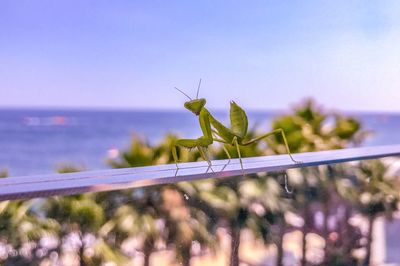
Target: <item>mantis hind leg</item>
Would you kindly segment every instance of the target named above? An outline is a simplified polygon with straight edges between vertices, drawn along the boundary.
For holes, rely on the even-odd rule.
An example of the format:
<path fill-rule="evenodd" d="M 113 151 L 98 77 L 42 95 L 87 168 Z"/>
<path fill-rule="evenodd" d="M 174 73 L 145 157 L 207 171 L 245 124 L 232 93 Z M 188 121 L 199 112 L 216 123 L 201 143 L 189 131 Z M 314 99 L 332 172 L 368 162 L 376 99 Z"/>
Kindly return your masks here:
<path fill-rule="evenodd" d="M 225 144 L 229 144 L 235 146 L 238 154 L 238 156 L 240 163 L 243 176 L 244 176 L 244 171 L 242 159 L 241 154 L 239 147 L 238 141 L 236 136 L 234 136 L 232 142 L 230 143 L 222 139 L 220 139 L 214 138 L 214 140 L 222 143 L 222 145 L 223 149 L 227 156 L 229 158 L 227 163 L 225 164 L 221 170 L 222 172 L 230 162 L 231 158 L 231 156 L 228 151 L 224 145 Z M 217 132 L 215 132 L 213 133 L 219 137 L 220 137 Z"/>
<path fill-rule="evenodd" d="M 227 156 L 228 158 L 228 162 L 224 165 L 220 171 L 220 172 L 224 171 L 224 170 L 230 162 L 232 158 L 225 146 L 225 144 L 227 145 L 232 144 L 222 139 L 220 135 L 214 129 L 213 132 L 213 140 L 221 143 L 222 144 L 222 148 Z"/>
<path fill-rule="evenodd" d="M 281 134 L 281 135 L 283 139 L 286 150 L 291 160 L 295 163 L 302 163 L 302 161 L 298 161 L 294 159 L 290 151 L 290 150 L 284 131 L 280 128 L 260 136 L 242 144 L 245 146 L 252 144 L 264 138 L 277 134 Z"/>
<path fill-rule="evenodd" d="M 283 130 L 281 129 L 280 128 L 280 132 L 284 141 L 285 147 L 288 154 L 293 162 L 297 164 L 300 163 L 302 163 L 302 161 L 298 161 L 294 159 L 290 151 L 290 150 L 285 134 Z"/>
<path fill-rule="evenodd" d="M 231 156 L 225 146 L 226 145 L 222 145 L 222 147 L 224 151 L 228 158 L 228 162 L 222 167 L 221 172 L 227 167 L 227 164 L 228 166 L 231 160 Z"/>
<path fill-rule="evenodd" d="M 233 144 L 236 148 L 238 155 L 239 160 L 241 167 L 243 177 L 245 175 L 243 165 L 241 154 L 239 146 L 236 135 L 233 139 L 232 144 L 233 142 Z"/>

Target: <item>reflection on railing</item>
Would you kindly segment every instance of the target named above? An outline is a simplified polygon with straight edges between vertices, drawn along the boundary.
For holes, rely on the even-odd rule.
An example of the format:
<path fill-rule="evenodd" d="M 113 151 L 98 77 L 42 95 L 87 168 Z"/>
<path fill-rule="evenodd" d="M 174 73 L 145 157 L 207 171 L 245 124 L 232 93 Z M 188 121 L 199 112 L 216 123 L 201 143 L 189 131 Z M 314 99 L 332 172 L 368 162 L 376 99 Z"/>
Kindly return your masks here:
<path fill-rule="evenodd" d="M 244 158 L 244 177 L 238 160 L 233 160 L 226 166 L 226 160 L 213 161 L 213 171 L 207 171 L 208 166 L 205 162 L 184 163 L 177 173 L 175 165 L 164 165 L 40 176 L 18 177 L 0 179 L 0 253 L 0 261 L 7 265 L 172 265 L 178 263 L 185 265 L 310 265 L 369 265 L 372 259 L 379 261 L 379 255 L 387 253 L 392 243 L 372 248 L 374 227 L 379 229 L 382 217 L 395 217 L 400 199 L 398 173 L 400 161 L 393 157 L 400 155 L 400 146 L 383 146 L 294 154 L 297 160 L 301 160 L 302 164 L 293 164 L 288 155 Z M 19 199 L 49 197 L 24 201 Z"/>

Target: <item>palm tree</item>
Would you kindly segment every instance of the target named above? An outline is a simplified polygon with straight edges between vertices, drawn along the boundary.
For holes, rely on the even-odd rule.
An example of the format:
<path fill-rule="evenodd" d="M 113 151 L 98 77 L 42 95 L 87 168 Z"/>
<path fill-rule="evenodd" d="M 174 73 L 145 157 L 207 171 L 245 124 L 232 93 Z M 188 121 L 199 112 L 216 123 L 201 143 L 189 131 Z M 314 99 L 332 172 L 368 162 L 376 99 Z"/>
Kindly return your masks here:
<path fill-rule="evenodd" d="M 164 226 L 161 220 L 158 216 L 154 206 L 149 204 L 149 199 L 143 201 L 144 205 L 139 205 L 136 201 L 134 206 L 131 204 L 126 204 L 122 205 L 115 211 L 114 216 L 113 223 L 117 230 L 125 235 L 126 239 L 130 237 L 142 240 L 142 249 L 144 260 L 144 266 L 150 265 L 150 257 L 155 248 L 155 244 L 157 240 L 163 239 L 164 230 Z"/>
<path fill-rule="evenodd" d="M 398 184 L 396 180 L 397 178 L 388 174 L 390 169 L 380 160 L 360 162 L 357 174 L 360 184 L 359 198 L 357 206 L 358 210 L 368 219 L 368 226 L 366 250 L 366 256 L 364 261 L 364 265 L 369 265 L 371 261 L 371 246 L 373 239 L 372 231 L 377 217 L 384 215 L 389 218 L 392 218 L 394 212 L 398 210 L 398 205 L 400 198 L 398 190 Z"/>
<path fill-rule="evenodd" d="M 306 152 L 342 148 L 352 145 L 359 144 L 365 137 L 367 133 L 361 130 L 361 124 L 355 119 L 351 117 L 345 117 L 338 114 L 331 113 L 327 113 L 321 108 L 316 105 L 313 100 L 309 99 L 294 108 L 294 112 L 288 115 L 284 115 L 275 119 L 272 124 L 273 129 L 282 128 L 286 133 L 288 142 L 292 152 Z M 328 226 L 327 222 L 330 215 L 329 211 L 334 203 L 332 199 L 337 198 L 337 192 L 341 190 L 336 188 L 336 180 L 330 173 L 333 167 L 320 167 L 318 168 L 304 168 L 300 170 L 302 178 L 302 182 L 298 183 L 295 187 L 293 195 L 294 199 L 293 203 L 299 215 L 303 217 L 304 223 L 302 230 L 303 234 L 302 245 L 302 259 L 301 264 L 306 266 L 306 236 L 308 232 L 317 231 L 313 223 L 314 218 L 313 209 L 320 208 L 324 214 L 324 224 L 321 233 L 327 243 L 325 246 L 325 261 L 327 260 L 328 252 Z M 284 143 L 280 136 L 274 136 L 266 141 L 274 153 L 281 153 L 285 151 Z"/>
<path fill-rule="evenodd" d="M 119 194 L 124 198 L 120 207 L 117 206 L 117 219 L 116 223 L 119 229 L 131 236 L 135 236 L 143 239 L 142 250 L 144 254 L 145 265 L 149 264 L 151 254 L 154 250 L 155 242 L 160 241 L 170 246 L 175 247 L 175 251 L 178 259 L 185 265 L 189 265 L 191 256 L 190 250 L 193 241 L 197 241 L 207 247 L 212 247 L 212 236 L 208 230 L 210 228 L 203 210 L 197 209 L 198 204 L 191 205 L 183 200 L 184 196 L 184 191 L 179 184 L 167 186 L 156 186 L 125 191 Z M 171 148 L 177 137 L 171 134 L 166 136 L 160 144 L 153 146 L 143 140 L 136 138 L 133 139 L 130 150 L 123 152 L 119 158 L 109 161 L 110 165 L 115 168 L 148 165 L 173 162 L 173 158 L 171 155 Z M 194 161 L 201 157 L 198 153 L 193 153 L 183 149 L 178 149 L 179 158 L 184 161 Z M 130 222 L 128 228 L 121 225 L 127 225 L 127 218 Z M 194 202 L 192 198 L 190 202 Z M 183 214 L 191 214 L 188 216 Z"/>
<path fill-rule="evenodd" d="M 79 265 L 89 265 L 90 261 L 92 258 L 85 255 L 85 250 L 87 247 L 85 243 L 85 237 L 92 235 L 96 235 L 101 226 L 104 222 L 104 214 L 102 209 L 94 200 L 94 196 L 90 194 L 85 194 L 77 196 L 55 197 L 48 200 L 43 206 L 46 216 L 50 219 L 52 219 L 59 224 L 60 229 L 59 234 L 60 240 L 58 249 L 62 256 L 63 252 L 61 245 L 66 242 L 68 242 L 69 237 L 77 236 L 79 243 L 79 247 L 77 251 L 77 255 L 79 260 Z"/>
<path fill-rule="evenodd" d="M 201 191 L 199 197 L 204 203 L 211 206 L 217 211 L 219 218 L 219 223 L 225 223 L 229 231 L 231 238 L 231 244 L 230 265 L 233 266 L 239 265 L 240 230 L 245 226 L 248 213 L 240 201 L 240 196 L 238 193 L 238 189 L 237 182 L 233 181 L 228 185 L 229 180 L 224 183 L 216 182 L 213 180 L 212 186 L 209 190 Z"/>
<path fill-rule="evenodd" d="M 210 216 L 210 208 L 198 201 L 197 194 L 191 193 L 199 188 L 199 184 L 204 184 L 209 181 L 200 181 L 198 182 L 182 182 L 162 187 L 161 195 L 162 195 L 161 215 L 164 219 L 166 226 L 166 238 L 167 244 L 172 244 L 175 250 L 178 260 L 184 265 L 189 266 L 192 257 L 191 250 L 193 241 L 196 241 L 202 249 L 207 249 L 214 250 L 217 242 L 214 234 L 216 227 L 211 223 L 212 219 Z M 163 163 L 173 163 L 174 161 L 171 153 L 171 149 L 178 137 L 169 133 L 160 144 L 155 147 L 155 153 L 157 157 L 164 160 Z M 193 152 L 182 148 L 178 150 L 178 154 L 181 161 L 198 161 L 201 157 L 198 152 Z M 192 191 L 186 191 L 190 186 Z"/>
<path fill-rule="evenodd" d="M 241 190 L 241 187 L 245 186 L 246 182 L 252 179 L 258 179 L 260 176 L 256 174 L 252 175 L 232 177 L 228 179 L 210 180 L 209 183 L 209 189 L 199 191 L 199 198 L 214 209 L 216 209 L 218 214 L 220 223 L 225 224 L 231 236 L 230 259 L 230 266 L 238 266 L 240 261 L 239 255 L 240 243 L 240 234 L 242 229 L 247 228 L 252 218 L 251 212 L 249 208 L 251 203 L 243 192 L 250 192 L 247 190 Z M 241 153 L 242 157 L 256 156 L 265 155 L 265 153 L 258 143 L 243 147 L 241 147 Z M 214 149 L 213 154 L 215 159 L 228 159 L 224 150 L 220 147 L 219 149 Z M 234 159 L 238 157 L 236 149 L 230 146 L 225 147 Z M 256 130 L 252 129 L 248 133 L 247 138 L 253 138 L 256 136 Z"/>
<path fill-rule="evenodd" d="M 5 265 L 24 265 L 28 264 L 37 266 L 42 258 L 36 256 L 36 251 L 41 250 L 46 250 L 41 245 L 39 241 L 45 237 L 53 237 L 57 228 L 57 225 L 45 219 L 41 219 L 38 214 L 33 211 L 33 208 L 35 200 L 23 201 L 18 200 L 14 201 L 6 201 L 0 202 L 0 243 L 3 245 L 10 245 L 12 249 L 2 262 Z M 24 255 L 22 251 L 26 245 L 30 245 L 31 247 L 28 254 Z"/>
<path fill-rule="evenodd" d="M 252 178 L 241 183 L 240 188 L 241 195 L 245 204 L 249 210 L 249 216 L 247 226 L 252 230 L 254 234 L 262 239 L 265 244 L 275 243 L 277 248 L 276 265 L 280 266 L 283 265 L 283 239 L 286 228 L 285 214 L 290 208 L 291 201 L 283 195 L 283 191 L 281 184 L 277 181 L 279 174 L 270 174 L 267 176 L 261 176 L 257 178 Z"/>
<path fill-rule="evenodd" d="M 24 265 L 28 264 L 33 265 L 38 265 L 42 258 L 36 254 L 38 250 L 45 252 L 46 248 L 40 243 L 40 240 L 46 237 L 54 237 L 57 229 L 57 225 L 42 217 L 40 215 L 34 207 L 38 204 L 37 200 L 15 200 L 11 201 L 4 201 L 0 202 L 0 244 L 12 249 L 8 250 L 6 256 L 0 260 L 3 265 Z M 0 177 L 2 178 L 7 176 L 7 171 L 0 172 Z M 29 250 L 25 251 L 27 246 L 30 246 Z"/>
<path fill-rule="evenodd" d="M 61 258 L 67 252 L 62 248 L 65 243 L 71 243 L 71 239 L 77 238 L 78 242 L 78 247 L 76 251 L 79 265 L 96 265 L 103 262 L 112 261 L 121 263 L 126 260 L 116 246 L 112 246 L 107 240 L 107 236 L 104 232 L 111 233 L 107 228 L 109 224 L 105 216 L 104 207 L 97 202 L 97 194 L 82 194 L 80 195 L 48 198 L 41 207 L 44 214 L 47 219 L 58 225 L 58 244 L 55 250 Z M 72 165 L 66 165 L 57 170 L 62 173 L 76 172 L 80 170 Z M 86 250 L 94 250 L 93 254 L 88 255 Z M 94 238 L 94 241 L 87 241 L 92 238 Z"/>
<path fill-rule="evenodd" d="M 163 217 L 165 217 L 165 225 L 167 233 L 167 242 L 172 244 L 177 252 L 178 260 L 185 266 L 189 266 L 192 258 L 191 250 L 193 241 L 195 241 L 199 244 L 201 248 L 209 248 L 213 249 L 217 243 L 217 239 L 213 233 L 214 229 L 207 214 L 200 209 L 188 205 L 186 200 L 189 196 L 183 194 L 172 186 L 168 187 L 165 187 L 162 193 L 163 203 L 162 207 L 163 211 Z"/>
<path fill-rule="evenodd" d="M 155 243 L 158 239 L 162 239 L 164 228 L 161 228 L 156 224 L 163 220 L 159 215 L 159 207 L 161 203 L 160 187 L 151 187 L 149 188 L 140 188 L 133 190 L 126 190 L 115 194 L 107 193 L 105 199 L 101 200 L 107 204 L 112 204 L 110 211 L 109 218 L 113 217 L 116 228 L 124 238 L 134 237 L 142 239 L 142 250 L 144 258 L 144 266 L 150 265 L 150 258 L 151 254 L 155 249 Z M 151 146 L 148 142 L 135 136 L 132 140 L 129 150 L 125 151 L 117 158 L 108 161 L 108 164 L 114 168 L 121 168 L 152 165 L 159 163 L 161 159 L 156 153 L 155 148 Z"/>
<path fill-rule="evenodd" d="M 308 233 L 315 232 L 314 217 L 314 211 L 318 206 L 318 201 L 324 197 L 324 189 L 321 189 L 321 183 L 319 177 L 319 172 L 317 168 L 304 168 L 296 170 L 298 175 L 301 179 L 293 182 L 292 178 L 289 179 L 293 190 L 292 194 L 290 195 L 292 207 L 294 208 L 303 219 L 303 224 L 300 229 L 302 233 L 302 250 L 301 265 L 303 266 L 307 264 L 306 257 L 307 245 L 306 238 Z M 293 172 L 294 170 L 290 171 Z"/>

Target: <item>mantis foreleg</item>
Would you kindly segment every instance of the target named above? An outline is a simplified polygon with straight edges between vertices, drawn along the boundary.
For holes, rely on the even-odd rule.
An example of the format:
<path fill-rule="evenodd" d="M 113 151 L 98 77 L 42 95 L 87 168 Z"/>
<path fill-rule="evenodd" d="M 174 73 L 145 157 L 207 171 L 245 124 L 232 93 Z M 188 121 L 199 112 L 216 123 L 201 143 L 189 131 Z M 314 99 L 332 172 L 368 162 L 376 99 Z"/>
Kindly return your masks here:
<path fill-rule="evenodd" d="M 212 166 L 211 161 L 206 148 L 200 145 L 204 140 L 203 138 L 198 138 L 200 139 L 182 139 L 178 140 L 176 144 L 172 147 L 172 154 L 174 161 L 176 165 L 176 175 L 179 169 L 178 162 L 179 162 L 176 147 L 178 146 L 191 149 L 196 147 L 199 151 L 200 155 L 204 161 L 205 160 L 208 164 L 208 168 L 206 172 L 207 172 L 211 169 L 212 172 L 214 172 L 211 166 Z"/>
<path fill-rule="evenodd" d="M 176 176 L 179 170 L 178 162 L 178 158 L 176 146 L 175 144 L 172 148 L 172 154 L 174 161 L 176 165 L 176 169 L 175 176 Z"/>
<path fill-rule="evenodd" d="M 172 148 L 172 154 L 174 161 L 176 165 L 176 168 L 179 169 L 178 164 L 178 158 L 176 146 L 175 144 Z"/>
<path fill-rule="evenodd" d="M 254 143 L 262 139 L 270 136 L 276 134 L 281 134 L 282 138 L 283 138 L 285 147 L 287 152 L 291 159 L 294 163 L 301 163 L 301 161 L 298 161 L 293 158 L 285 135 L 284 131 L 280 128 L 278 129 L 276 129 L 270 132 L 260 136 L 242 144 L 244 146 L 246 146 Z"/>
<path fill-rule="evenodd" d="M 199 146 L 198 145 L 198 149 L 203 160 L 207 162 L 208 163 L 208 167 L 206 171 L 206 174 L 211 168 L 211 170 L 214 174 L 214 170 L 213 172 L 211 161 L 208 155 L 206 148 Z"/>
<path fill-rule="evenodd" d="M 190 149 L 193 148 L 198 148 L 200 154 L 203 159 L 208 162 L 209 168 L 207 169 L 207 173 L 209 169 L 213 170 L 211 167 L 211 162 L 207 152 L 207 147 L 213 143 L 212 132 L 210 122 L 210 114 L 204 107 L 199 114 L 199 119 L 200 127 L 203 133 L 202 137 L 195 139 L 181 139 L 177 140 L 172 150 L 172 154 L 178 171 L 179 168 L 178 165 L 178 158 L 176 148 L 178 146 Z"/>
<path fill-rule="evenodd" d="M 212 140 L 217 141 L 223 143 L 222 145 L 223 149 L 228 157 L 229 158 L 227 163 L 224 166 L 221 171 L 223 171 L 230 162 L 231 158 L 231 157 L 228 151 L 224 145 L 225 144 L 229 144 L 235 146 L 237 151 L 239 160 L 243 174 L 244 176 L 244 171 L 242 159 L 240 150 L 238 142 L 237 137 L 235 136 L 232 141 L 232 143 L 227 142 L 223 140 L 215 138 Z"/>

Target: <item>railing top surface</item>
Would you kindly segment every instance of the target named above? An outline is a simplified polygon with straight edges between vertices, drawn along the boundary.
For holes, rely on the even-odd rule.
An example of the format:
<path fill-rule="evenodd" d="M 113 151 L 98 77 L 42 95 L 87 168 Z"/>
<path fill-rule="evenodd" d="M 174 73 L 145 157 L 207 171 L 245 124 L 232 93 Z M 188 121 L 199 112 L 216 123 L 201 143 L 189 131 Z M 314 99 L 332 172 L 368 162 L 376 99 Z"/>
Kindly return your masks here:
<path fill-rule="evenodd" d="M 28 176 L 12 177 L 0 179 L 0 200 L 22 199 L 63 195 L 77 194 L 89 192 L 98 192 L 140 187 L 201 179 L 228 177 L 242 175 L 242 170 L 238 159 L 232 159 L 228 165 L 226 160 L 218 160 L 212 161 L 213 169 L 207 172 L 208 166 L 206 162 L 181 163 L 177 172 L 175 164 L 170 164 L 153 166 L 103 170 L 72 173 Z M 392 145 L 388 146 L 380 146 L 344 149 L 293 154 L 295 159 L 302 162 L 295 165 L 287 154 L 246 158 L 243 159 L 244 173 L 249 174 L 262 172 L 281 171 L 296 168 L 362 160 L 373 159 L 394 156 L 400 156 L 400 145 Z"/>

